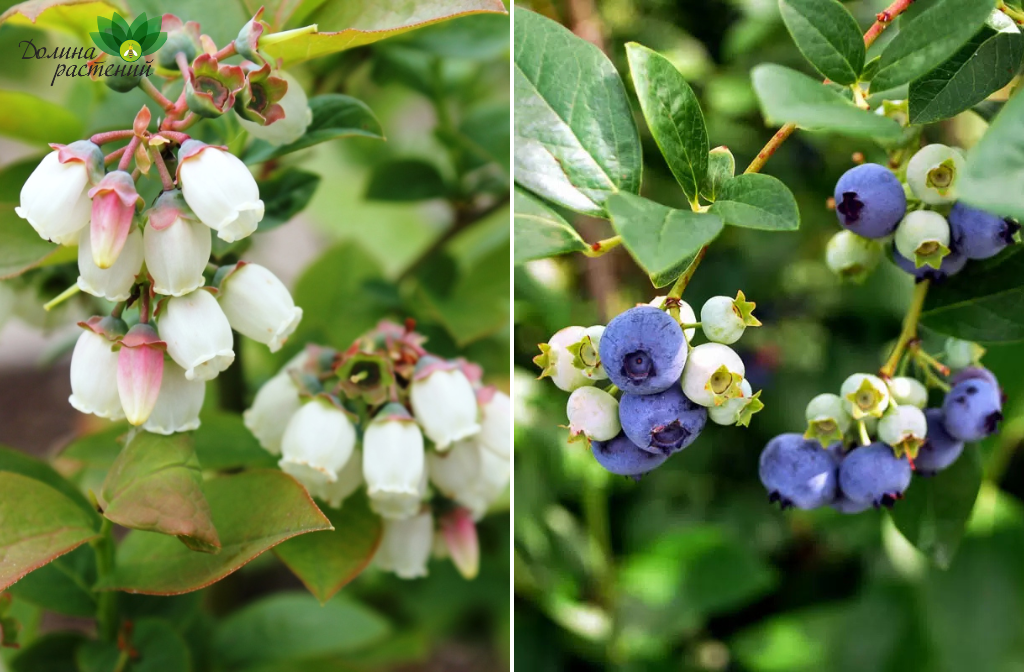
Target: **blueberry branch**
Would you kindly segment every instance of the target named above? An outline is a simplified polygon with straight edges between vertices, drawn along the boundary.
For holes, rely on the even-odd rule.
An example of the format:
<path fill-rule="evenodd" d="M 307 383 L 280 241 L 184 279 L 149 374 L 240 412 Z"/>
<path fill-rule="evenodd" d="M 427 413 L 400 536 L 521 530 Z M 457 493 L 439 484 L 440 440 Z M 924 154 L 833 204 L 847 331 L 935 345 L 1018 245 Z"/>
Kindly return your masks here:
<path fill-rule="evenodd" d="M 668 295 L 669 299 L 677 299 L 681 298 L 685 290 L 707 252 L 707 245 L 701 247 L 687 268 L 679 277 L 674 284 Z"/>
<path fill-rule="evenodd" d="M 599 257 L 619 246 L 622 242 L 621 236 L 617 235 L 612 237 L 601 240 L 594 243 L 588 244 L 587 249 L 582 252 L 588 257 L 594 258 Z"/>
<path fill-rule="evenodd" d="M 923 280 L 916 285 L 912 301 L 904 320 L 901 332 L 891 354 L 879 371 L 880 377 L 887 378 L 892 377 L 906 349 L 917 337 L 917 327 L 924 301 L 930 284 L 930 280 Z"/>
<path fill-rule="evenodd" d="M 166 111 L 170 111 L 174 107 L 174 103 L 164 96 L 154 84 L 150 81 L 148 77 L 143 76 L 140 81 L 139 88 L 153 99 L 159 105 Z"/>

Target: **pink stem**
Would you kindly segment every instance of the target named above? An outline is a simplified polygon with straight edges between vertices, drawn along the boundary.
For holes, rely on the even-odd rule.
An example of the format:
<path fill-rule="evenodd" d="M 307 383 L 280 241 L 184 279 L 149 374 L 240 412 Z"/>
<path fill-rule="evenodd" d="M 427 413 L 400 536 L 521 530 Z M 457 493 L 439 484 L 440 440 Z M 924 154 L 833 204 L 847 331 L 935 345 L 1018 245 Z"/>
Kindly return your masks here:
<path fill-rule="evenodd" d="M 125 148 L 125 152 L 121 157 L 118 166 L 118 170 L 125 171 L 130 163 L 135 151 L 139 144 L 140 140 L 136 135 Z"/>
<path fill-rule="evenodd" d="M 131 137 L 134 135 L 134 131 L 130 129 L 126 130 L 118 130 L 98 133 L 91 136 L 90 141 L 97 145 L 101 145 L 109 142 L 126 139 Z"/>
<path fill-rule="evenodd" d="M 187 133 L 171 130 L 161 130 L 159 134 L 180 145 L 181 144 L 190 139 L 190 137 Z"/>
<path fill-rule="evenodd" d="M 166 111 L 169 111 L 175 104 L 162 94 L 157 88 L 147 77 L 143 77 L 140 82 L 140 88 Z"/>
<path fill-rule="evenodd" d="M 105 164 L 111 163 L 120 158 L 127 149 L 127 145 L 112 152 L 106 156 L 104 160 Z"/>
<path fill-rule="evenodd" d="M 234 55 L 238 53 L 237 52 L 236 47 L 234 41 L 233 41 L 220 50 L 216 52 L 213 56 L 217 61 L 219 61 Z"/>
<path fill-rule="evenodd" d="M 171 120 L 167 125 L 173 130 L 178 131 L 182 131 L 188 128 L 199 120 L 198 116 L 191 112 L 189 112 L 184 119 L 175 121 L 176 120 Z"/>

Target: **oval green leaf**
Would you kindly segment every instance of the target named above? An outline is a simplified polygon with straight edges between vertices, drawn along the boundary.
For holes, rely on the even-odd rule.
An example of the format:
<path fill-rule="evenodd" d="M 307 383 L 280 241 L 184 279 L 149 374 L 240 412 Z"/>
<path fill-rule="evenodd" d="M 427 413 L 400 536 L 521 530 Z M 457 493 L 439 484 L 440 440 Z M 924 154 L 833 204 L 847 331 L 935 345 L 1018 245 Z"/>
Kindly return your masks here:
<path fill-rule="evenodd" d="M 571 225 L 557 213 L 519 188 L 515 188 L 514 197 L 514 263 L 518 265 L 529 261 L 567 253 L 583 251 L 587 249 L 587 245 Z"/>
<path fill-rule="evenodd" d="M 1020 132 L 1024 123 L 1024 96 L 1016 95 L 1011 98 L 996 116 L 982 138 L 968 153 L 966 169 L 959 179 L 958 194 L 961 199 L 977 207 L 1002 215 L 1024 221 L 1024 192 L 1020 187 L 1024 182 L 1024 135 Z"/>
<path fill-rule="evenodd" d="M 863 69 L 866 51 L 861 31 L 856 20 L 838 0 L 779 0 L 779 7 L 784 21 L 799 50 L 816 70 L 824 77 L 842 85 L 849 85 L 856 82 Z"/>
<path fill-rule="evenodd" d="M 745 173 L 724 182 L 710 211 L 720 217 L 725 224 L 747 228 L 774 231 L 790 231 L 798 229 L 800 224 L 799 208 L 790 190 L 779 180 L 771 176 L 757 173 Z"/>
<path fill-rule="evenodd" d="M 82 122 L 74 112 L 63 106 L 45 100 L 29 93 L 9 90 L 0 90 L 0 134 L 14 138 L 21 142 L 45 146 L 49 143 L 70 143 L 81 138 L 84 130 Z"/>

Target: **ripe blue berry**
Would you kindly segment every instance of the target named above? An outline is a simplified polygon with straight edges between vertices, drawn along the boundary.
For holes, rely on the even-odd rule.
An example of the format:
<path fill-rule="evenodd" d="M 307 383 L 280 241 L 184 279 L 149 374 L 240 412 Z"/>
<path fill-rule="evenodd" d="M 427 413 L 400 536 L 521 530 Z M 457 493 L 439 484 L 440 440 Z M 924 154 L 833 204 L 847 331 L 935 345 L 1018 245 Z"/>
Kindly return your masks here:
<path fill-rule="evenodd" d="M 863 512 L 873 506 L 871 502 L 856 502 L 846 497 L 838 483 L 838 475 L 837 477 L 837 486 L 834 500 L 829 505 L 835 510 L 844 514 L 854 514 Z M 843 446 L 842 442 L 838 441 L 828 446 L 827 450 L 834 456 L 839 468 L 847 453 Z"/>
<path fill-rule="evenodd" d="M 769 493 L 769 501 L 778 501 L 783 509 L 791 506 L 802 509 L 812 509 L 831 502 L 835 497 L 837 480 L 836 475 L 837 460 L 834 453 L 822 448 L 817 441 L 806 440 L 798 433 L 788 433 L 774 437 L 761 452 L 759 463 L 759 476 Z"/>
<path fill-rule="evenodd" d="M 964 443 L 950 436 L 945 427 L 945 420 L 942 410 L 938 408 L 930 408 L 925 410 L 925 415 L 927 422 L 927 436 L 915 459 L 915 468 L 918 474 L 925 476 L 930 476 L 946 468 L 956 461 L 963 451 Z"/>
<path fill-rule="evenodd" d="M 599 346 L 600 357 L 606 373 L 612 382 L 624 392 L 632 394 L 653 394 L 667 389 L 678 381 L 687 359 L 687 346 L 681 327 L 667 312 L 646 305 L 634 307 L 613 318 L 602 335 Z"/>
<path fill-rule="evenodd" d="M 988 381 L 994 386 L 999 387 L 998 379 L 986 368 L 979 366 L 970 366 L 959 371 L 950 379 L 950 385 L 954 386 L 964 381 L 972 379 L 980 379 Z"/>
<path fill-rule="evenodd" d="M 901 269 L 915 277 L 918 282 L 925 279 L 940 282 L 962 270 L 967 262 L 967 257 L 958 249 L 954 248 L 942 259 L 940 267 L 936 269 L 929 266 L 916 267 L 914 262 L 901 255 L 897 250 L 893 250 L 893 260 Z"/>
<path fill-rule="evenodd" d="M 675 384 L 660 393 L 649 395 L 623 394 L 619 406 L 619 417 L 623 431 L 628 438 L 643 450 L 668 455 L 686 448 L 699 436 L 707 421 L 707 410 L 688 399 L 679 385 Z"/>
<path fill-rule="evenodd" d="M 994 433 L 1003 417 L 1001 393 L 998 386 L 986 378 L 978 377 L 965 379 L 955 384 L 945 398 L 942 407 L 946 429 L 951 436 L 962 441 L 978 441 Z"/>
<path fill-rule="evenodd" d="M 958 201 L 953 206 L 948 216 L 953 244 L 970 259 L 986 259 L 995 255 L 1007 246 L 1014 243 L 1014 234 L 1022 228 L 1015 222 L 967 205 Z"/>
<path fill-rule="evenodd" d="M 608 441 L 594 441 L 591 445 L 592 452 L 599 464 L 608 471 L 614 474 L 626 476 L 638 477 L 653 470 L 660 466 L 666 461 L 668 454 L 658 454 L 642 450 L 627 438 L 624 434 L 620 434 Z"/>
<path fill-rule="evenodd" d="M 845 497 L 855 503 L 891 507 L 895 500 L 899 499 L 910 483 L 912 470 L 909 461 L 905 458 L 897 458 L 889 445 L 877 442 L 853 450 L 845 456 L 839 467 L 839 482 L 840 488 Z"/>
<path fill-rule="evenodd" d="M 907 203 L 902 184 L 890 170 L 880 164 L 866 163 L 848 170 L 839 180 L 834 191 L 836 213 L 840 223 L 843 227 L 863 237 L 875 239 L 885 237 L 893 232 L 905 214 Z"/>

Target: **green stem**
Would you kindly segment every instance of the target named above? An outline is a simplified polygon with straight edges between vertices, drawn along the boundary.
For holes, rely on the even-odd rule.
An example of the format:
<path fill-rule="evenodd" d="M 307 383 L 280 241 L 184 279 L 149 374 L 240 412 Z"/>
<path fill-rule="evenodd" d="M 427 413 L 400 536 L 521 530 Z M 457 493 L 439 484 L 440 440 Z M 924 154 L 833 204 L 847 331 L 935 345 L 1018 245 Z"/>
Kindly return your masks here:
<path fill-rule="evenodd" d="M 95 553 L 98 582 L 113 574 L 115 565 L 114 554 L 115 549 L 112 534 L 112 524 L 108 519 L 103 518 L 99 536 L 89 543 Z M 105 590 L 97 592 L 97 630 L 100 638 L 106 641 L 116 641 L 118 628 L 117 595 L 114 591 Z"/>
<path fill-rule="evenodd" d="M 130 659 L 130 652 L 126 649 L 121 651 L 115 666 L 113 672 L 124 672 Z"/>
<path fill-rule="evenodd" d="M 925 298 L 930 284 L 930 280 L 925 280 L 918 283 L 915 288 L 911 304 L 905 316 L 901 332 L 891 354 L 879 371 L 879 375 L 884 378 L 892 377 L 904 352 L 910 343 L 916 339 L 918 323 Z"/>
<path fill-rule="evenodd" d="M 667 297 L 677 299 L 681 298 L 685 290 L 703 259 L 706 255 L 708 246 L 706 245 L 701 247 L 682 275 L 677 279 Z"/>
<path fill-rule="evenodd" d="M 48 312 L 53 308 L 75 295 L 81 291 L 77 284 L 71 286 L 65 290 L 59 295 L 44 305 L 44 310 Z"/>
<path fill-rule="evenodd" d="M 598 241 L 589 245 L 587 249 L 582 252 L 587 256 L 593 258 L 600 257 L 619 246 L 622 242 L 621 236 L 616 235 L 612 237 Z"/>
<path fill-rule="evenodd" d="M 858 426 L 859 437 L 863 446 L 867 446 L 871 444 L 871 440 L 867 431 L 866 424 L 863 419 L 857 420 Z"/>

